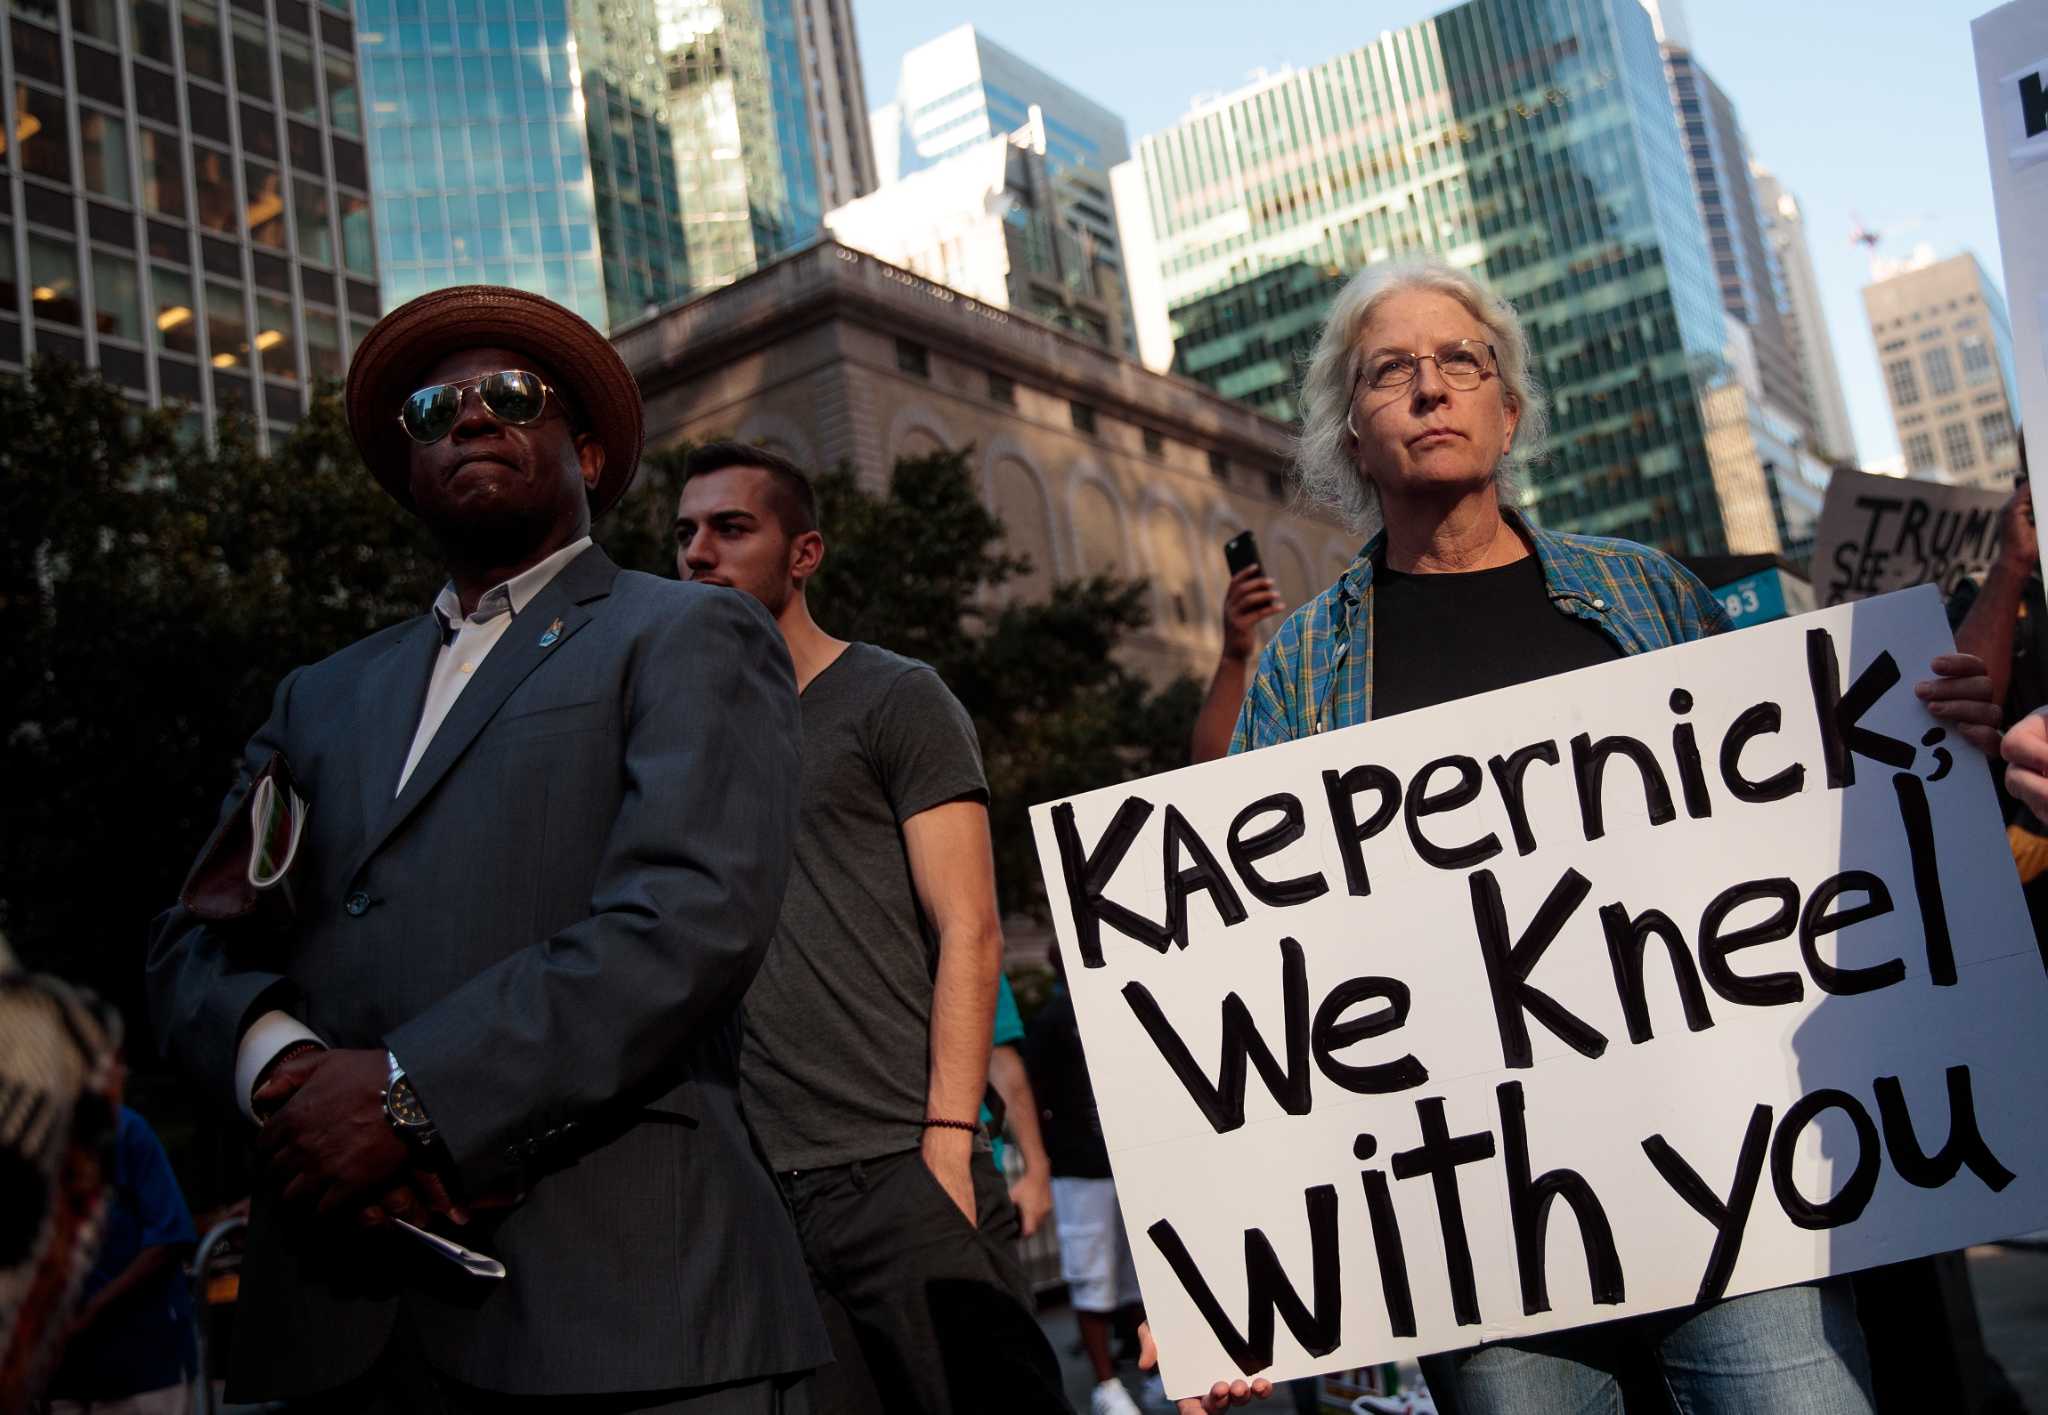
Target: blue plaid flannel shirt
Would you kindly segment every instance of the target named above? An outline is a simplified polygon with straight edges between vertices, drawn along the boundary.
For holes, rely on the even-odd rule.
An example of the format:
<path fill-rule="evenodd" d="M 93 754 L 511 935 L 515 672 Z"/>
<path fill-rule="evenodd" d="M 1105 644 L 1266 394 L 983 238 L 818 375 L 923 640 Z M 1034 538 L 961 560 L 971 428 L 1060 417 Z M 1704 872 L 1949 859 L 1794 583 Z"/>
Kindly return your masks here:
<path fill-rule="evenodd" d="M 1230 750 L 1234 754 L 1370 720 L 1373 685 L 1373 565 L 1384 539 L 1384 532 L 1370 541 L 1335 584 L 1291 614 L 1262 653 L 1257 672 L 1237 721 Z M 1533 544 L 1554 609 L 1596 625 L 1626 654 L 1638 654 L 1720 633 L 1732 627 L 1726 612 L 1699 579 L 1662 552 L 1630 541 L 1550 532 L 1529 524 L 1510 511 L 1508 515 Z"/>

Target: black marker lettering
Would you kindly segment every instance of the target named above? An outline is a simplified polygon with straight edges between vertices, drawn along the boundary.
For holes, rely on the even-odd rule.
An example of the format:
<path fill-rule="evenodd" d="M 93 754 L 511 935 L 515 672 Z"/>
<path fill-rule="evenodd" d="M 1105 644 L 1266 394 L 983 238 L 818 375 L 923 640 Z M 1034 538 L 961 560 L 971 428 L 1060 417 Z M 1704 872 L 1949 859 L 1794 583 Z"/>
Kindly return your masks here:
<path fill-rule="evenodd" d="M 1714 1227 L 1716 1236 L 1697 1295 L 1698 1302 L 1714 1301 L 1724 1296 L 1737 1260 L 1764 1163 L 1771 1128 L 1772 1108 L 1760 1104 L 1753 1110 L 1738 1157 L 1735 1173 L 1727 1199 L 1723 1201 L 1659 1133 L 1641 1142 L 1645 1153 L 1668 1184 Z"/>
<path fill-rule="evenodd" d="M 1250 1376 L 1272 1365 L 1276 1307 L 1296 1342 L 1311 1356 L 1324 1356 L 1341 1344 L 1341 1256 L 1337 1239 L 1337 1195 L 1334 1185 L 1317 1185 L 1304 1191 L 1311 1247 L 1313 1312 L 1303 1303 L 1263 1229 L 1244 1230 L 1248 1329 L 1240 1335 L 1169 1220 L 1160 1219 L 1146 1231 L 1182 1284 L 1223 1348 L 1244 1375 Z"/>
<path fill-rule="evenodd" d="M 1971 1078 L 1967 1065 L 1947 1067 L 1945 1076 L 1950 1115 L 1950 1134 L 1939 1152 L 1930 1159 L 1921 1147 L 1898 1077 L 1877 1077 L 1874 1087 L 1885 1140 L 1894 1167 L 1906 1182 L 1922 1188 L 1939 1188 L 1952 1180 L 1965 1165 L 1993 1192 L 2000 1192 L 2016 1177 L 1995 1158 L 1983 1138 L 1975 1114 Z"/>
<path fill-rule="evenodd" d="M 1333 1083 L 1359 1094 L 1384 1094 L 1412 1088 L 1426 1083 L 1429 1073 L 1412 1053 L 1392 1062 L 1370 1065 L 1349 1065 L 1335 1059 L 1332 1053 L 1399 1028 L 1405 1023 L 1410 1007 L 1410 989 L 1401 981 L 1383 977 L 1352 978 L 1332 990 L 1318 1007 L 1312 1030 L 1312 1052 L 1319 1067 Z M 1385 999 L 1389 1007 L 1362 1018 L 1341 1020 L 1345 1009 L 1370 999 Z"/>
<path fill-rule="evenodd" d="M 1902 676 L 1890 652 L 1883 652 L 1865 668 L 1845 694 L 1840 689 L 1840 673 L 1833 639 L 1825 629 L 1808 629 L 1806 637 L 1810 685 L 1819 727 L 1827 786 L 1833 790 L 1855 784 L 1854 756 L 1859 752 L 1893 768 L 1909 768 L 1916 754 L 1911 744 L 1859 725 L 1861 718 Z"/>
<path fill-rule="evenodd" d="M 1327 769 L 1322 774 L 1326 797 L 1346 874 L 1348 892 L 1354 897 L 1366 897 L 1372 892 L 1363 854 L 1363 843 L 1384 829 L 1399 811 L 1401 790 L 1398 778 L 1385 767 L 1365 763 L 1341 774 Z M 1368 789 L 1380 794 L 1371 816 L 1361 824 L 1356 815 L 1355 798 Z"/>
<path fill-rule="evenodd" d="M 1803 981 L 1797 973 L 1782 972 L 1746 977 L 1736 974 L 1727 960 L 1735 951 L 1791 937 L 1798 923 L 1798 890 L 1790 879 L 1782 877 L 1744 882 L 1726 889 L 1705 907 L 1698 931 L 1700 968 L 1708 984 L 1727 1001 L 1750 1006 L 1767 1006 L 1797 1003 L 1803 996 Z M 1763 899 L 1776 900 L 1778 907 L 1761 923 L 1723 933 L 1722 927 L 1729 915 L 1744 904 Z"/>
<path fill-rule="evenodd" d="M 1607 1215 L 1589 1183 L 1576 1171 L 1559 1167 L 1532 1178 L 1525 1119 L 1525 1099 L 1521 1082 L 1509 1081 L 1497 1085 L 1504 1161 L 1524 1310 L 1529 1315 L 1550 1310 L 1545 1259 L 1548 1220 L 1553 1200 L 1564 1198 L 1579 1224 L 1592 1301 L 1598 1305 L 1614 1305 L 1625 1301 L 1624 1275 Z"/>
<path fill-rule="evenodd" d="M 1291 907 L 1317 898 L 1328 892 L 1328 883 L 1320 873 L 1284 880 L 1268 880 L 1255 869 L 1256 862 L 1277 853 L 1300 840 L 1305 833 L 1304 814 L 1300 799 L 1291 793 L 1278 793 L 1264 797 L 1241 810 L 1232 823 L 1227 840 L 1227 856 L 1246 888 L 1259 902 L 1275 907 Z M 1255 819 L 1276 811 L 1282 818 L 1268 829 L 1247 838 L 1243 833 Z"/>
<path fill-rule="evenodd" d="M 1256 1068 L 1275 1099 L 1288 1114 L 1308 1114 L 1311 1103 L 1311 1073 L 1308 1060 L 1309 1029 L 1305 959 L 1301 945 L 1293 938 L 1280 939 L 1284 1004 L 1285 1068 L 1273 1057 L 1240 995 L 1231 991 L 1222 1003 L 1221 1054 L 1218 1079 L 1213 1086 L 1148 989 L 1134 979 L 1126 984 L 1122 993 L 1138 1020 L 1199 1109 L 1219 1135 L 1243 1126 L 1248 1062 Z"/>
<path fill-rule="evenodd" d="M 1391 1166 L 1395 1179 L 1405 1180 L 1427 1175 L 1431 1180 L 1440 1223 L 1455 1321 L 1459 1325 L 1479 1324 L 1481 1317 L 1456 1172 L 1459 1166 L 1491 1158 L 1496 1151 L 1492 1133 L 1484 1131 L 1455 1137 L 1449 1135 L 1442 1099 L 1431 1097 L 1415 1102 L 1424 1140 L 1420 1146 L 1391 1156 Z"/>
<path fill-rule="evenodd" d="M 1907 840 L 1930 977 L 1936 986 L 1956 986 L 1958 977 L 1942 891 L 1938 855 L 1924 783 L 1910 773 L 1899 773 L 1893 777 L 1904 831 Z"/>
<path fill-rule="evenodd" d="M 1752 705 L 1737 718 L 1724 737 L 1719 757 L 1721 775 L 1730 792 L 1738 800 L 1748 804 L 1766 804 L 1796 794 L 1804 788 L 1805 765 L 1795 763 L 1760 781 L 1751 780 L 1742 772 L 1741 755 L 1748 742 L 1757 735 L 1774 734 L 1780 730 L 1782 719 L 1780 705 L 1766 701 Z"/>
<path fill-rule="evenodd" d="M 1874 1193 L 1878 1175 L 1880 1147 L 1877 1129 L 1869 1114 L 1854 1097 L 1840 1090 L 1821 1089 L 1804 1096 L 1787 1110 L 1771 1145 L 1771 1169 L 1774 1188 L 1788 1218 L 1798 1227 L 1821 1231 L 1846 1224 L 1858 1218 Z M 1825 1109 L 1841 1109 L 1850 1119 L 1856 1133 L 1857 1157 L 1849 1176 L 1833 1197 L 1819 1203 L 1808 1199 L 1797 1190 L 1792 1174 L 1798 1141 L 1803 1129 Z"/>
<path fill-rule="evenodd" d="M 1499 855 L 1503 848 L 1497 835 L 1490 833 L 1465 845 L 1441 847 L 1425 837 L 1419 823 L 1422 816 L 1444 813 L 1468 805 L 1479 797 L 1483 779 L 1476 759 L 1455 754 L 1432 761 L 1420 769 L 1409 782 L 1404 808 L 1405 825 L 1417 855 L 1430 865 L 1445 870 L 1463 869 Z M 1447 791 L 1432 795 L 1429 784 L 1432 776 L 1440 770 L 1455 770 L 1458 780 Z"/>
<path fill-rule="evenodd" d="M 1689 721 L 1674 724 L 1672 739 L 1674 756 L 1678 764 L 1682 792 L 1688 815 L 1695 819 L 1709 818 L 1713 812 L 1694 726 Z M 1672 712 L 1682 715 L 1690 711 L 1694 704 L 1691 695 L 1683 689 L 1675 689 L 1669 699 Z"/>
<path fill-rule="evenodd" d="M 1405 1249 L 1386 1174 L 1376 1169 L 1364 1171 L 1362 1175 L 1383 1294 L 1393 1337 L 1411 1337 L 1417 1334 L 1414 1306 L 1405 1259 Z"/>
<path fill-rule="evenodd" d="M 1519 748 L 1506 758 L 1495 756 L 1489 760 L 1489 769 L 1507 810 L 1518 853 L 1525 856 L 1534 852 L 1537 844 L 1530 826 L 1524 798 L 1524 774 L 1529 766 L 1539 761 L 1552 766 L 1559 765 L 1560 757 L 1555 741 L 1546 740 Z"/>
<path fill-rule="evenodd" d="M 1594 743 L 1589 734 L 1582 733 L 1572 739 L 1573 766 L 1579 798 L 1584 838 L 1592 842 L 1605 834 L 1602 786 L 1607 763 L 1614 755 L 1626 756 L 1637 767 L 1643 782 L 1649 824 L 1657 827 L 1676 818 L 1668 783 L 1652 751 L 1644 743 L 1623 735 L 1607 736 Z"/>
<path fill-rule="evenodd" d="M 1827 962 L 1820 956 L 1817 939 L 1893 911 L 1894 905 L 1888 888 L 1880 877 L 1865 871 L 1851 870 L 1834 875 L 1817 886 L 1802 911 L 1799 930 L 1800 948 L 1809 973 L 1820 990 L 1833 995 L 1854 995 L 1887 987 L 1904 979 L 1907 973 L 1902 958 L 1860 968 L 1841 968 Z M 1864 903 L 1829 913 L 1830 906 L 1849 889 L 1863 892 Z"/>
<path fill-rule="evenodd" d="M 1631 1043 L 1641 1044 L 1652 1039 L 1653 1031 L 1646 998 L 1644 958 L 1649 937 L 1656 936 L 1665 946 L 1689 1031 L 1700 1031 L 1714 1024 L 1689 948 L 1676 925 L 1662 912 L 1652 908 L 1632 918 L 1624 905 L 1618 901 L 1599 910 L 1610 960 Z"/>
<path fill-rule="evenodd" d="M 1100 933 L 1103 922 L 1137 941 L 1165 953 L 1173 937 L 1171 930 L 1105 898 L 1104 891 L 1154 807 L 1151 803 L 1133 795 L 1121 805 L 1092 852 L 1084 851 L 1078 835 L 1072 803 L 1054 805 L 1051 814 L 1079 952 L 1086 968 L 1104 967 Z"/>
<path fill-rule="evenodd" d="M 1529 974 L 1590 890 L 1588 879 L 1568 867 L 1519 940 L 1512 939 L 1498 883 L 1490 870 L 1474 870 L 1469 883 L 1476 929 L 1494 1006 L 1505 1066 L 1519 1069 L 1533 1066 L 1533 1055 L 1524 1013 L 1534 1017 L 1561 1039 L 1585 1056 L 1598 1058 L 1608 1046 L 1605 1036 L 1526 981 Z"/>
<path fill-rule="evenodd" d="M 1188 946 L 1187 904 L 1190 893 L 1206 892 L 1225 927 L 1245 921 L 1248 913 L 1223 867 L 1177 807 L 1170 805 L 1165 810 L 1162 833 L 1162 874 L 1168 898 L 1167 927 L 1176 945 L 1184 949 Z M 1184 848 L 1193 862 L 1184 867 L 1179 862 Z"/>

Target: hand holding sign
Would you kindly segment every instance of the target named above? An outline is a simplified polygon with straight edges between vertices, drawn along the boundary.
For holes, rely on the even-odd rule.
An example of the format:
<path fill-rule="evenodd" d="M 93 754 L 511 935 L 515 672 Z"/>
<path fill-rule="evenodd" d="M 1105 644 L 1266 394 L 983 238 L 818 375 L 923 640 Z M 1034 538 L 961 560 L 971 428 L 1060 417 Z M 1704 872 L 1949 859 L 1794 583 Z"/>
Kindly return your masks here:
<path fill-rule="evenodd" d="M 1282 1379 L 1691 1304 L 1901 1259 L 2048 1224 L 2048 1133 L 2030 1118 L 2048 1079 L 2047 990 L 1985 772 L 1969 769 L 1990 727 L 1982 665 L 1950 648 L 1938 595 L 1925 587 L 1327 734 L 1042 807 L 1035 814 L 1048 890 L 1141 1279 L 1174 1394 L 1201 1390 L 1217 1370 Z M 1934 684 L 1917 691 L 1905 670 L 1938 657 Z M 2048 723 L 2031 764 L 2048 786 Z"/>

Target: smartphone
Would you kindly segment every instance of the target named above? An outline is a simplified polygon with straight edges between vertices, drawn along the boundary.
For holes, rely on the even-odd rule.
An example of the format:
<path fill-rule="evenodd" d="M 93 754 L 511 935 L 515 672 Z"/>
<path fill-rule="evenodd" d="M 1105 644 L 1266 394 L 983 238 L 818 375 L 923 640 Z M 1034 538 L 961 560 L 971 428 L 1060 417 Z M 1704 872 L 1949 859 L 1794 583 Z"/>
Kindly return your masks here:
<path fill-rule="evenodd" d="M 1260 563 L 1260 557 L 1254 533 L 1247 528 L 1225 543 L 1223 549 L 1229 573 L 1234 576 L 1246 568 Z"/>

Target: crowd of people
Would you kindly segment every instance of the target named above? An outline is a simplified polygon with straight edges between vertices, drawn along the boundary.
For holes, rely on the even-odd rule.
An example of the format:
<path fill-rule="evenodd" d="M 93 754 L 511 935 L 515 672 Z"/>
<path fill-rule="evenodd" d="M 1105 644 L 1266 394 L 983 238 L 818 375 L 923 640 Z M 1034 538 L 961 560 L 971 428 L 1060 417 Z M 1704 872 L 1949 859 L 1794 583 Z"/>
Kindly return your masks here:
<path fill-rule="evenodd" d="M 619 570 L 589 532 L 632 480 L 644 439 L 639 390 L 610 344 L 570 312 L 516 290 L 469 286 L 426 294 L 385 316 L 350 366 L 346 412 L 368 470 L 444 552 L 449 581 L 430 609 L 285 678 L 184 893 L 150 928 L 146 973 L 155 1029 L 186 1081 L 246 1131 L 260 1158 L 228 1393 L 314 1412 L 1038 1412 L 1070 1409 L 1015 1249 L 1052 1212 L 1098 1415 L 1130 1415 L 1113 1347 L 1140 1312 L 1138 1289 L 1071 1000 L 1060 986 L 1025 1030 L 1007 993 L 981 756 L 971 720 L 932 668 L 875 644 L 841 641 L 812 615 L 806 589 L 829 551 L 806 470 L 767 448 L 720 441 L 690 454 L 675 511 L 676 578 Z M 1543 454 L 1547 409 L 1516 312 L 1467 273 L 1427 262 L 1373 267 L 1338 296 L 1305 377 L 1298 475 L 1305 495 L 1371 538 L 1336 583 L 1294 607 L 1256 563 L 1232 575 L 1223 606 L 1223 650 L 1188 748 L 1200 762 L 1694 640 L 1729 628 L 1723 608 L 1686 569 L 1647 546 L 1546 531 L 1515 512 L 1517 478 Z M 1481 1415 L 1621 1408 L 1626 1371 L 1646 1368 L 1684 1411 L 1871 1411 L 1869 1361 L 1846 1284 L 1835 1279 L 1427 1358 L 1438 1408 Z M 2040 579 L 2024 493 L 2008 515 L 2005 553 L 1918 690 L 1928 711 L 1994 758 L 2009 719 L 2011 839 L 2030 887 L 2048 880 L 2048 727 Z M 157 1292 L 194 1234 L 153 1138 L 123 1111 L 116 1153 L 134 1212 L 112 1223 L 74 1350 L 104 1352 L 134 1291 Z M 1023 1180 L 1007 1187 L 991 1148 L 993 1106 L 1023 1151 Z M 129 1394 L 162 1388 L 182 1353 L 135 1354 Z M 1270 1395 L 1267 1382 L 1235 1380 L 1182 1407 L 1214 1410 Z"/>

